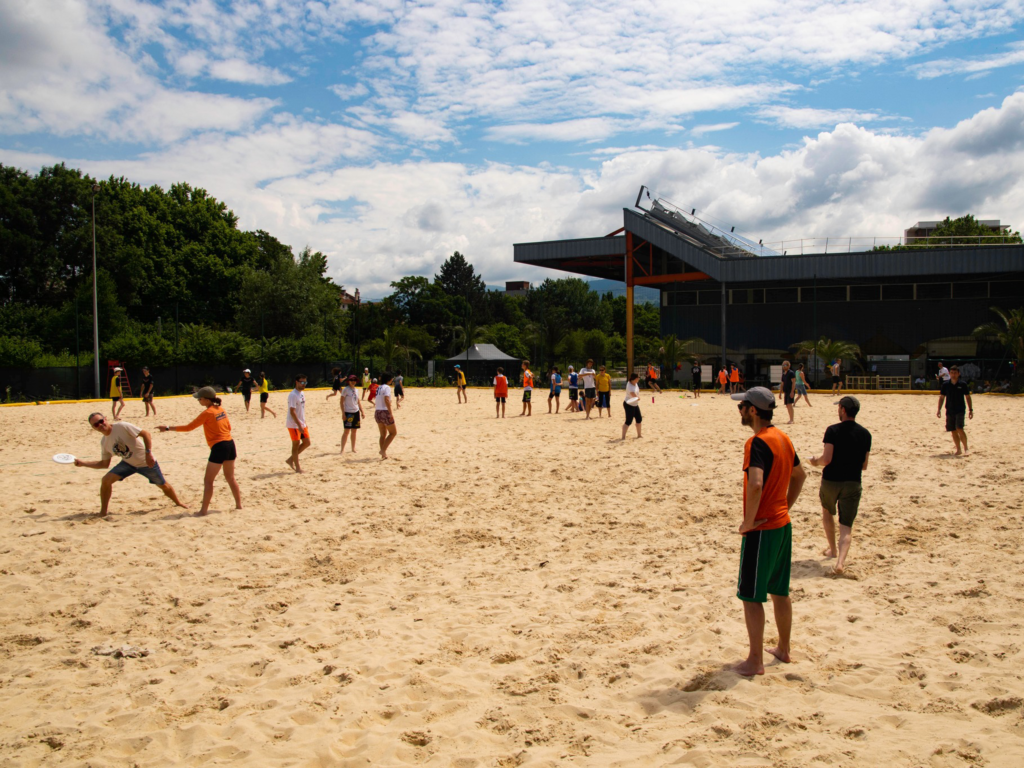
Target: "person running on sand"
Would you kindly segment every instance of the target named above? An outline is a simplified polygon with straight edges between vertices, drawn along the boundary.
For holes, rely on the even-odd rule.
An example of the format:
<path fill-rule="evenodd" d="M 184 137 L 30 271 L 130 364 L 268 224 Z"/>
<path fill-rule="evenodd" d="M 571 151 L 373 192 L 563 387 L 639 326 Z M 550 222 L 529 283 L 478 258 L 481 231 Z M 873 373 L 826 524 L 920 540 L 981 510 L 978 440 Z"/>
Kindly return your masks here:
<path fill-rule="evenodd" d="M 155 381 L 150 372 L 149 368 L 144 366 L 142 369 L 141 388 L 141 397 L 146 409 L 145 416 L 149 416 L 151 411 L 155 417 L 156 411 L 153 400 L 155 389 Z"/>
<path fill-rule="evenodd" d="M 569 405 L 566 412 L 579 412 L 578 397 L 578 375 L 574 370 L 573 365 L 568 366 L 568 387 Z"/>
<path fill-rule="evenodd" d="M 807 403 L 808 407 L 812 407 L 808 397 L 807 382 L 805 376 L 805 368 L 803 362 L 797 365 L 796 376 L 796 396 L 794 399 L 794 406 L 801 398 Z"/>
<path fill-rule="evenodd" d="M 291 441 L 291 453 L 285 463 L 297 473 L 303 472 L 300 466 L 299 457 L 311 444 L 304 411 L 305 405 L 304 391 L 307 383 L 307 378 L 303 373 L 295 376 L 295 386 L 287 398 L 288 414 L 286 418 L 286 425 Z"/>
<path fill-rule="evenodd" d="M 606 367 L 603 365 L 599 367 L 599 372 L 595 378 L 597 393 L 598 418 L 601 417 L 602 408 L 608 410 L 608 417 L 612 418 L 610 402 L 611 388 L 611 377 L 606 371 Z"/>
<path fill-rule="evenodd" d="M 498 367 L 496 375 L 493 382 L 494 386 L 494 394 L 496 405 L 496 418 L 505 418 L 505 413 L 506 401 L 508 397 L 508 380 L 503 371 L 503 367 Z"/>
<path fill-rule="evenodd" d="M 115 422 L 119 421 L 119 416 L 125 406 L 121 386 L 121 374 L 123 370 L 121 367 L 115 367 L 110 382 L 109 394 L 112 401 L 112 420 Z"/>
<path fill-rule="evenodd" d="M 593 359 L 588 359 L 585 367 L 579 371 L 584 391 L 586 419 L 590 419 L 590 413 L 593 408 L 596 397 L 596 372 L 593 368 Z"/>
<path fill-rule="evenodd" d="M 823 526 L 828 544 L 822 555 L 831 558 L 838 557 L 833 573 L 843 574 L 852 539 L 852 526 L 857 515 L 862 493 L 862 473 L 868 466 L 872 440 L 870 432 L 855 422 L 861 404 L 857 398 L 847 395 L 840 399 L 838 407 L 839 422 L 827 428 L 823 440 L 824 447 L 822 455 L 808 459 L 811 466 L 823 467 L 819 497 L 822 507 Z M 837 545 L 834 517 L 839 514 L 839 540 Z"/>
<path fill-rule="evenodd" d="M 792 528 L 789 512 L 800 494 L 806 475 L 789 437 L 771 424 L 776 401 L 774 394 L 764 387 L 753 387 L 749 391 L 732 395 L 739 403 L 741 424 L 751 428 L 754 434 L 744 445 L 743 519 L 737 531 L 742 537 L 737 597 L 742 601 L 749 642 L 748 658 L 733 668 L 739 675 L 748 676 L 764 674 L 763 647 L 765 620 L 764 604 L 771 595 L 779 638 L 778 645 L 767 651 L 784 663 L 791 662 L 790 643 L 792 624 L 792 604 L 789 596 L 792 553 Z"/>
<path fill-rule="evenodd" d="M 375 377 L 371 382 L 367 398 L 368 402 L 374 402 L 376 397 L 377 392 L 379 387 L 378 381 Z"/>
<path fill-rule="evenodd" d="M 468 397 L 466 393 L 466 378 L 464 373 L 459 365 L 455 365 L 456 385 L 458 401 L 461 405 L 463 402 L 468 403 Z"/>
<path fill-rule="evenodd" d="M 258 390 L 260 394 L 261 419 L 265 418 L 265 413 L 270 412 L 276 419 L 276 414 L 267 404 L 269 397 L 269 381 L 265 372 L 260 371 L 260 379 L 258 383 Z"/>
<path fill-rule="evenodd" d="M 326 396 L 326 400 L 328 400 L 332 397 L 339 394 L 344 384 L 341 374 L 341 369 L 335 366 L 332 370 L 332 382 L 331 386 L 332 390 L 331 393 Z"/>
<path fill-rule="evenodd" d="M 968 443 L 965 431 L 965 414 L 968 419 L 973 419 L 973 406 L 969 386 L 961 380 L 958 366 L 954 365 L 949 368 L 950 379 L 942 385 L 938 402 L 937 417 L 941 417 L 942 408 L 945 400 L 946 410 L 946 431 L 952 434 L 953 441 L 956 448 L 955 456 L 967 455 L 968 449 Z"/>
<path fill-rule="evenodd" d="M 360 396 L 356 388 L 357 378 L 355 374 L 350 374 L 347 379 L 347 384 L 342 391 L 343 433 L 341 444 L 341 453 L 343 453 L 346 442 L 351 438 L 351 449 L 354 454 L 356 450 L 356 441 L 357 431 L 360 427 L 360 422 L 364 416 Z"/>
<path fill-rule="evenodd" d="M 521 366 L 523 373 L 523 408 L 521 416 L 532 416 L 532 393 L 534 381 L 532 371 L 529 370 L 529 360 L 523 360 Z"/>
<path fill-rule="evenodd" d="M 625 421 L 623 426 L 621 439 L 625 440 L 628 428 L 635 420 L 636 426 L 636 434 L 637 438 L 642 438 L 641 428 L 642 420 L 642 416 L 639 405 L 639 401 L 640 391 L 638 381 L 640 376 L 634 372 L 629 375 L 625 390 L 625 397 L 623 402 L 625 413 Z M 629 400 L 636 400 L 631 404 Z"/>
<path fill-rule="evenodd" d="M 213 494 L 214 480 L 223 468 L 224 476 L 234 498 L 236 509 L 242 509 L 240 488 L 235 478 L 235 461 L 237 457 L 236 447 L 232 438 L 230 423 L 226 413 L 221 406 L 221 401 L 213 387 L 202 387 L 194 396 L 205 410 L 188 425 L 182 426 L 161 426 L 157 428 L 162 432 L 171 431 L 191 431 L 202 425 L 205 438 L 211 450 L 208 459 L 204 480 L 204 490 L 202 504 L 197 516 L 203 516 L 208 513 Z"/>
<path fill-rule="evenodd" d="M 550 368 L 550 387 L 548 401 L 549 414 L 552 414 L 552 400 L 556 407 L 554 413 L 558 414 L 560 410 L 560 398 L 562 386 L 562 378 L 557 367 Z"/>
<path fill-rule="evenodd" d="M 108 423 L 102 413 L 95 412 L 89 415 L 88 420 L 91 427 L 101 433 L 101 459 L 96 461 L 74 460 L 74 466 L 95 469 L 108 469 L 114 455 L 119 456 L 120 462 L 106 473 L 101 481 L 100 498 L 101 504 L 99 517 L 107 516 L 113 485 L 118 482 L 137 473 L 146 478 L 150 484 L 156 485 L 176 506 L 185 507 L 170 484 L 166 481 L 152 451 L 152 440 L 149 432 L 127 422 Z"/>
<path fill-rule="evenodd" d="M 241 392 L 243 396 L 246 412 L 249 413 L 252 392 L 258 386 L 255 380 L 252 378 L 250 369 L 245 369 L 242 374 L 242 378 L 234 389 Z"/>
<path fill-rule="evenodd" d="M 660 394 L 661 392 L 658 382 L 658 372 L 657 368 L 653 362 L 649 362 L 647 367 L 646 382 L 647 387 L 654 390 Z"/>
<path fill-rule="evenodd" d="M 375 418 L 380 434 L 379 443 L 381 460 L 387 459 L 387 449 L 397 436 L 397 429 L 392 408 L 392 389 L 390 385 L 393 379 L 392 375 L 385 371 L 381 377 L 382 383 L 378 389 L 375 399 Z"/>

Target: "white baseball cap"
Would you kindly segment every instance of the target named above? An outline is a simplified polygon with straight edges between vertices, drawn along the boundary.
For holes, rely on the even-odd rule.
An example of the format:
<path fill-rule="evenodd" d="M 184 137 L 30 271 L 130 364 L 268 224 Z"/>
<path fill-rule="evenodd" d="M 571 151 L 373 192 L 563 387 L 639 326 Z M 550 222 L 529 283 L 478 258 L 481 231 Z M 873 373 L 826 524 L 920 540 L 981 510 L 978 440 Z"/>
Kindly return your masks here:
<path fill-rule="evenodd" d="M 251 373 L 251 370 L 249 369 L 244 369 L 243 373 Z"/>
<path fill-rule="evenodd" d="M 114 370 L 114 372 L 119 372 L 123 370 L 121 367 L 116 367 L 112 370 Z"/>

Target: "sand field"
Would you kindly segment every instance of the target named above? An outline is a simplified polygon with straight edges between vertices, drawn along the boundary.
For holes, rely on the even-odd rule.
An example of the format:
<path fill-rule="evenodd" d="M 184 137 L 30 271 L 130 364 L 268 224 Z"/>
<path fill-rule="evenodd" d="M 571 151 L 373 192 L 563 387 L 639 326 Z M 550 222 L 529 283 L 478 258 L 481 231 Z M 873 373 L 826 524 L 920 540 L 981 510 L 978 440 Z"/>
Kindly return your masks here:
<path fill-rule="evenodd" d="M 550 416 L 540 392 L 531 419 L 519 418 L 519 390 L 513 390 L 506 420 L 496 420 L 490 392 L 471 389 L 469 405 L 457 405 L 454 390 L 411 389 L 397 417 L 399 434 L 385 463 L 376 459 L 376 427 L 364 421 L 355 454 L 338 455 L 341 421 L 338 399 L 311 390 L 307 406 L 313 442 L 300 476 L 288 471 L 283 392 L 270 395 L 277 420 L 245 414 L 240 396 L 227 396 L 245 508 L 235 512 L 222 479 L 206 519 L 183 514 L 138 476 L 116 485 L 109 518 L 97 518 L 100 471 L 59 466 L 48 459 L 59 450 L 98 459 L 100 442 L 85 416 L 108 406 L 88 403 L 0 409 L 0 766 L 558 766 L 1024 766 L 1024 604 L 1022 398 L 981 396 L 968 426 L 972 455 L 954 460 L 933 396 L 865 395 L 859 421 L 874 433 L 874 449 L 845 579 L 831 576 L 824 558 L 815 468 L 794 511 L 794 664 L 771 662 L 762 678 L 742 679 L 727 669 L 747 652 L 741 605 L 735 597 L 742 452 L 747 436 L 732 402 L 723 397 L 642 399 L 644 438 L 619 441 L 622 391 L 613 393 L 614 418 L 588 422 L 573 414 Z M 154 435 L 155 453 L 168 479 L 197 510 L 207 450 L 200 432 Z M 816 394 L 787 430 L 802 458 L 820 450 L 821 435 L 837 419 L 831 396 Z M 190 421 L 200 409 L 190 397 L 156 401 L 161 415 L 145 419 L 140 401 L 129 401 L 123 418 L 146 428 Z"/>

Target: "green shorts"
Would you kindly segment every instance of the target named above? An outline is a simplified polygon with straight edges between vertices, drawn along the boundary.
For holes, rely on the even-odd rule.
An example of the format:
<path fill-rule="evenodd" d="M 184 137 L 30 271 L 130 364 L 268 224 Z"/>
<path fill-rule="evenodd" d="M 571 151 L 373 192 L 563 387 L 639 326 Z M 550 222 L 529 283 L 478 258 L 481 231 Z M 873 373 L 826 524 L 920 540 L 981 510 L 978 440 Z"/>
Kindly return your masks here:
<path fill-rule="evenodd" d="M 862 493 L 862 483 L 854 481 L 831 481 L 822 479 L 820 488 L 819 498 L 823 508 L 834 516 L 838 513 L 840 524 L 847 527 L 852 527 L 858 511 Z"/>
<path fill-rule="evenodd" d="M 737 597 L 743 601 L 763 603 L 767 601 L 769 595 L 788 596 L 789 592 L 792 548 L 792 524 L 788 523 L 780 528 L 762 531 L 752 531 L 744 534 L 741 549 L 741 560 L 737 592 Z"/>

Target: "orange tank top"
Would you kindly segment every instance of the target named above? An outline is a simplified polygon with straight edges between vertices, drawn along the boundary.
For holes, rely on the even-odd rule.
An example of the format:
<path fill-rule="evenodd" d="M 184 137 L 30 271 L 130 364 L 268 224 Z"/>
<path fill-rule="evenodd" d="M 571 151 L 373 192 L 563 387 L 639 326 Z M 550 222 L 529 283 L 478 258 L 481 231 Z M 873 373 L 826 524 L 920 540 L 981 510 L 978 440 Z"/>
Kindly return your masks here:
<path fill-rule="evenodd" d="M 503 375 L 497 375 L 495 379 L 494 397 L 508 397 L 508 379 Z"/>

